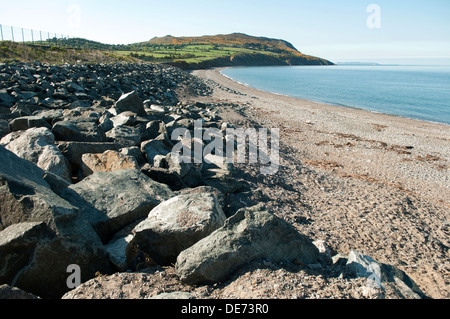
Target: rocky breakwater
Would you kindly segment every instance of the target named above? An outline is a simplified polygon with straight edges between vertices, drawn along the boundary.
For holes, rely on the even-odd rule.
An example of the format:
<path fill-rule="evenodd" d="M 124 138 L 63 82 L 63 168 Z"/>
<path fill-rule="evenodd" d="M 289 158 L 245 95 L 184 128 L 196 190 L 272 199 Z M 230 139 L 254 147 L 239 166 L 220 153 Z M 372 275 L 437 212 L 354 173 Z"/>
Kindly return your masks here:
<path fill-rule="evenodd" d="M 188 106 L 177 102 L 176 91 L 184 86 L 200 95 L 208 95 L 211 89 L 198 79 L 176 68 L 156 65 L 75 65 L 53 66 L 42 64 L 0 65 L 0 286 L 0 296 L 7 298 L 33 295 L 43 298 L 59 298 L 79 284 L 87 282 L 65 296 L 70 298 L 97 276 L 125 272 L 135 274 L 148 267 L 175 265 L 178 280 L 184 285 L 202 285 L 224 281 L 241 267 L 254 260 L 267 259 L 277 263 L 292 262 L 314 268 L 325 268 L 333 264 L 325 245 L 316 243 L 260 205 L 233 211 L 225 207 L 225 198 L 231 194 L 249 189 L 247 183 L 236 175 L 235 168 L 218 155 L 212 154 L 205 156 L 202 163 L 181 163 L 172 152 L 175 142 L 192 143 L 190 139 L 171 140 L 171 133 L 177 128 L 194 129 L 194 120 L 201 121 L 203 129 L 227 127 L 217 115 L 217 105 L 197 103 Z M 423 295 L 406 275 L 390 266 L 378 264 L 369 257 L 355 253 L 349 257 L 336 258 L 335 264 L 355 276 L 371 277 L 375 272 L 382 282 L 394 283 L 402 289 L 403 296 L 418 297 Z"/>

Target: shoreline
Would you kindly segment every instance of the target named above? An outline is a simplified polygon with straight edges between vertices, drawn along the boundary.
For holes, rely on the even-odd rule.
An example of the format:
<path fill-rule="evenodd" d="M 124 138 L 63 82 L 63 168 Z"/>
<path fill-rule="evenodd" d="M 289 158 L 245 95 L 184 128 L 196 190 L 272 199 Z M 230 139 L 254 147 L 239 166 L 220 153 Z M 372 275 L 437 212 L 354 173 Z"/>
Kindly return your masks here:
<path fill-rule="evenodd" d="M 450 247 L 450 132 L 446 124 L 429 122 L 362 110 L 324 104 L 266 92 L 242 85 L 220 74 L 221 68 L 193 71 L 194 76 L 213 81 L 214 92 L 211 97 L 196 98 L 197 101 L 221 105 L 220 117 L 237 127 L 263 127 L 280 129 L 280 171 L 274 176 L 265 179 L 249 165 L 241 168 L 244 174 L 252 177 L 253 187 L 263 193 L 271 210 L 294 225 L 303 233 L 313 238 L 325 240 L 332 251 L 348 253 L 352 249 L 363 251 L 377 260 L 397 266 L 408 274 L 431 298 L 449 298 L 450 265 L 445 247 Z M 242 200 L 255 196 L 251 191 Z"/>
<path fill-rule="evenodd" d="M 380 158 L 371 154 L 367 155 L 366 161 L 376 167 L 376 175 L 383 175 L 385 180 L 389 180 L 391 172 L 393 180 L 400 179 L 399 184 L 406 185 L 406 189 L 424 196 L 423 192 L 418 190 L 423 186 L 422 181 L 429 187 L 434 198 L 450 207 L 450 178 L 444 175 L 450 168 L 450 134 L 449 125 L 445 124 L 419 120 L 365 110 L 331 105 L 260 90 L 239 83 L 220 73 L 224 68 L 212 68 L 214 69 L 192 71 L 194 75 L 215 81 L 232 92 L 239 92 L 243 95 L 221 93 L 216 96 L 219 100 L 227 100 L 243 104 L 249 105 L 252 113 L 263 113 L 265 122 L 273 121 L 274 126 L 290 130 L 289 126 L 298 127 L 312 135 L 317 135 L 317 142 L 313 137 L 311 142 L 318 144 L 326 144 L 321 138 L 328 134 L 327 142 L 332 146 L 333 142 L 329 142 L 330 137 L 340 137 L 346 139 L 347 143 L 364 142 L 372 148 L 373 144 L 381 144 L 381 149 L 390 150 L 403 158 L 396 158 L 398 166 L 394 173 L 389 166 L 393 164 L 388 156 L 382 164 Z M 350 170 L 345 174 L 352 174 L 360 168 L 366 166 L 366 162 L 357 160 L 342 153 L 332 155 L 329 149 L 320 153 L 329 161 L 346 164 L 345 158 L 353 162 Z M 312 160 L 321 160 L 317 155 L 316 145 L 306 148 Z M 402 172 L 402 168 L 415 162 L 418 158 L 421 167 L 409 167 Z M 413 176 L 404 173 L 408 171 L 421 171 Z M 377 172 L 384 167 L 389 171 L 384 173 Z M 438 174 L 433 173 L 437 167 Z M 413 178 L 415 186 L 410 183 Z M 370 174 L 363 170 L 362 174 Z M 435 189 L 436 183 L 440 191 Z M 266 115 L 271 115 L 269 120 Z"/>
<path fill-rule="evenodd" d="M 208 70 L 216 70 L 219 75 L 237 84 L 246 88 L 275 95 L 298 100 L 303 102 L 307 102 L 314 103 L 322 105 L 329 107 L 334 107 L 355 110 L 377 114 L 408 120 L 416 121 L 447 126 L 450 130 L 450 123 L 445 123 L 426 120 L 408 117 L 403 116 L 399 115 L 391 114 L 375 111 L 370 110 L 359 107 L 355 107 L 344 105 L 339 105 L 310 100 L 291 96 L 289 95 L 268 91 L 266 91 L 252 87 L 248 84 L 242 83 L 222 73 L 223 70 L 233 67 L 219 67 L 217 68 L 213 68 Z"/>

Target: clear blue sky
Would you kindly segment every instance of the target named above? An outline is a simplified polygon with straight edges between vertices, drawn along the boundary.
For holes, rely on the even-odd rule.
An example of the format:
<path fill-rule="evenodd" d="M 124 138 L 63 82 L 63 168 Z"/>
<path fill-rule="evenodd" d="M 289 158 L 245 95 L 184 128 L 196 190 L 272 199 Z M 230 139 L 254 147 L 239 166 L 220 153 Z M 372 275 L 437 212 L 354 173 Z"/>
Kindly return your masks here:
<path fill-rule="evenodd" d="M 0 24 L 73 35 L 107 43 L 128 43 L 145 41 L 155 36 L 162 36 L 170 34 L 176 36 L 191 36 L 221 34 L 240 32 L 252 35 L 286 39 L 302 52 L 336 61 L 374 61 L 445 58 L 450 61 L 450 0 L 318 0 L 314 1 L 292 0 L 229 0 L 225 1 L 205 0 L 136 0 L 122 1 L 84 0 L 54 1 L 0 0 Z M 376 4 L 380 10 L 380 14 L 376 16 L 380 28 L 369 28 L 367 20 L 374 17 L 367 9 L 370 4 Z"/>

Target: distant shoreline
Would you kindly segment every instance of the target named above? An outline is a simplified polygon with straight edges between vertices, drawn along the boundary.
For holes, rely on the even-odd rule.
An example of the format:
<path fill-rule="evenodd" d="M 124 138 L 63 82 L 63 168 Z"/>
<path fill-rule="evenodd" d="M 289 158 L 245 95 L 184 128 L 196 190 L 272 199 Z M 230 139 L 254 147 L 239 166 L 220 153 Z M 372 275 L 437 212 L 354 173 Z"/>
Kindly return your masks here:
<path fill-rule="evenodd" d="M 208 72 L 212 71 L 219 76 L 239 86 L 244 90 L 249 90 L 258 92 L 262 92 L 289 99 L 299 100 L 297 101 L 302 102 L 307 102 L 327 108 L 337 108 L 342 111 L 342 109 L 351 111 L 355 111 L 360 112 L 383 116 L 391 117 L 394 119 L 402 119 L 400 120 L 419 122 L 415 124 L 411 122 L 411 125 L 416 125 L 422 123 L 427 123 L 435 125 L 444 125 L 443 129 L 448 129 L 450 126 L 450 124 L 438 122 L 407 117 L 399 115 L 384 113 L 382 112 L 369 110 L 362 108 L 344 105 L 339 105 L 326 103 L 310 100 L 295 97 L 288 95 L 257 89 L 245 84 L 235 80 L 228 76 L 223 74 L 222 71 L 232 67 L 219 67 L 215 68 L 208 69 Z M 202 70 L 194 70 L 193 73 L 198 72 Z M 240 89 L 234 88 L 238 91 Z"/>

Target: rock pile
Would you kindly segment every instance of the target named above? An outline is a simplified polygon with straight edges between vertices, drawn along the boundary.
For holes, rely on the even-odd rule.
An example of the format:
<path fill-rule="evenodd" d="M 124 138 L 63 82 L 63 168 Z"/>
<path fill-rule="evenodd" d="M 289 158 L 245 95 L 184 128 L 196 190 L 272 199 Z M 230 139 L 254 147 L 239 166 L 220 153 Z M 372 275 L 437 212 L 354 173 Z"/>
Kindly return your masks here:
<path fill-rule="evenodd" d="M 235 176 L 234 167 L 218 155 L 208 154 L 202 163 L 181 163 L 172 152 L 175 141 L 171 140 L 171 134 L 177 127 L 192 130 L 194 121 L 201 120 L 204 129 L 224 127 L 213 105 L 206 104 L 182 105 L 174 93 L 180 86 L 187 86 L 201 95 L 209 95 L 210 89 L 203 82 L 176 68 L 156 65 L 72 65 L 56 66 L 37 64 L 0 65 L 0 285 L 7 294 L 21 295 L 15 287 L 43 298 L 58 298 L 72 288 L 68 283 L 68 267 L 75 265 L 80 269 L 80 282 L 86 282 L 100 273 L 133 272 L 151 266 L 176 264 L 177 276 L 186 284 L 208 284 L 223 281 L 240 267 L 254 260 L 269 259 L 273 262 L 293 262 L 309 265 L 318 265 L 331 262 L 324 249 L 260 205 L 245 208 L 227 215 L 224 211 L 224 198 L 246 185 Z M 389 267 L 388 282 L 407 278 Z M 361 274 L 361 267 L 356 267 L 355 273 Z"/>

